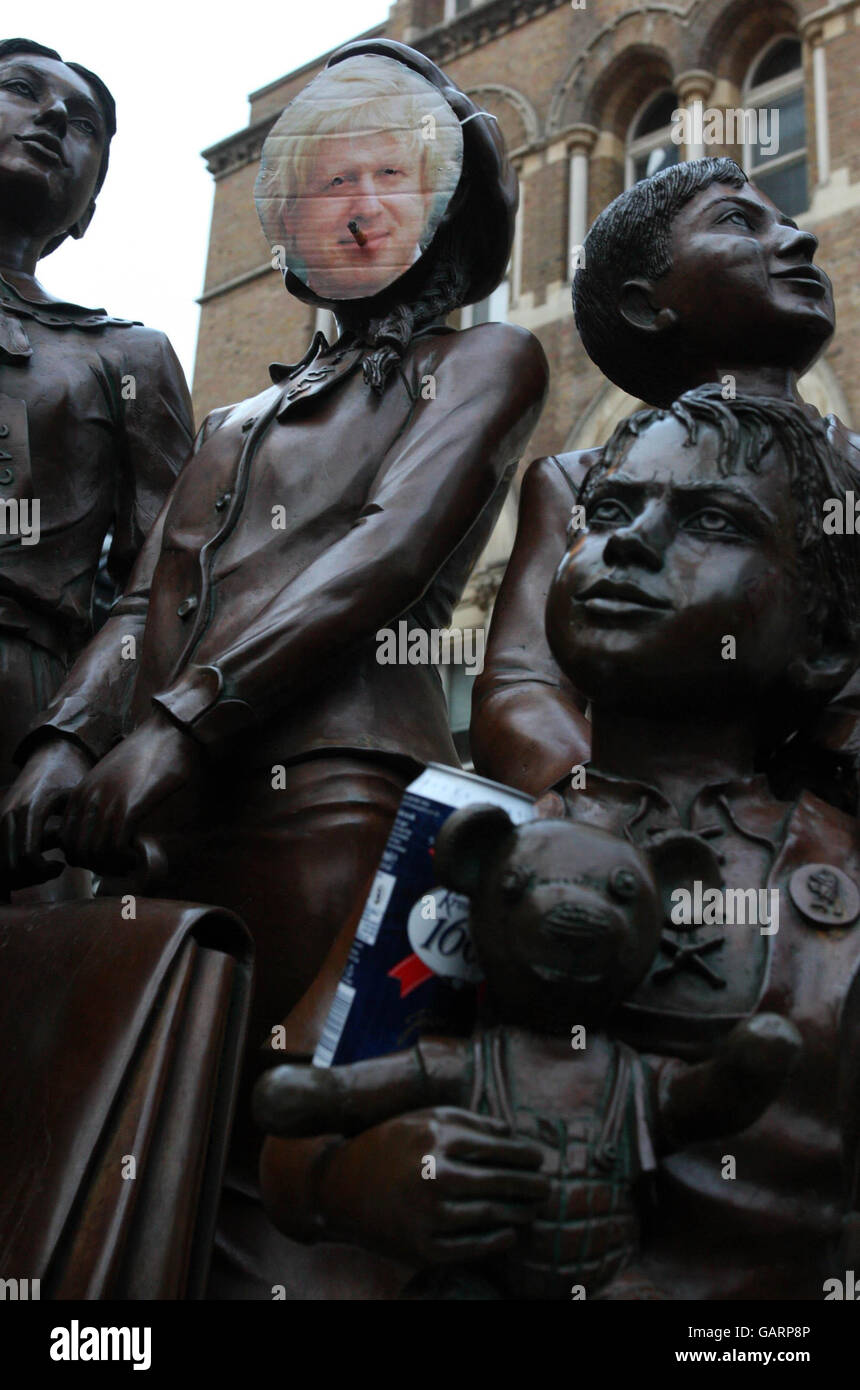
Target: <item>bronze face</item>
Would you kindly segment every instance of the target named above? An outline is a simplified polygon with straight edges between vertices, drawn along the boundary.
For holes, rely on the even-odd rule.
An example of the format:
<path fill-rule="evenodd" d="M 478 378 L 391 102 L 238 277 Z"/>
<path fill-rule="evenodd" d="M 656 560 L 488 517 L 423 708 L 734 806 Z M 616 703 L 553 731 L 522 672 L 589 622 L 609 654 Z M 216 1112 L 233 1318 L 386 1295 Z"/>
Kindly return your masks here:
<path fill-rule="evenodd" d="M 619 467 L 601 476 L 585 493 L 587 528 L 562 561 L 551 587 L 547 609 L 547 631 L 558 661 L 584 691 L 611 706 L 651 707 L 665 713 L 751 703 L 780 677 L 806 641 L 791 496 L 785 467 L 779 455 L 769 454 L 757 474 L 741 471 L 725 478 L 716 465 L 716 436 L 704 427 L 693 449 L 679 423 L 668 419 L 653 425 L 631 444 Z M 735 638 L 736 658 L 724 657 L 726 636 Z"/>
<path fill-rule="evenodd" d="M 684 353 L 714 361 L 729 360 L 781 363 L 801 373 L 809 367 L 834 332 L 835 318 L 831 281 L 812 261 L 819 242 L 811 232 L 803 231 L 752 184 L 738 189 L 716 182 L 693 197 L 674 217 L 671 238 L 671 268 L 654 286 L 654 305 L 671 309 L 678 315 Z"/>
<path fill-rule="evenodd" d="M 15 217 L 31 231 L 36 228 L 49 232 L 68 229 L 84 214 L 94 195 L 107 135 L 103 115 L 87 80 L 63 63 L 26 52 L 0 60 L 0 184 L 7 207 L 14 196 Z"/>

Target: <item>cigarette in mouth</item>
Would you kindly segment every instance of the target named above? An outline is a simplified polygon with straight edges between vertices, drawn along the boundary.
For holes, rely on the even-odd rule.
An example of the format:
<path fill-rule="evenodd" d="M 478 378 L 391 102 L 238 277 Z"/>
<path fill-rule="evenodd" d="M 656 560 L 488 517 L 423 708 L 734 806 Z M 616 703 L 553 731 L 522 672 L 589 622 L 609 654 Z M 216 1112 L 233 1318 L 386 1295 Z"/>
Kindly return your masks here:
<path fill-rule="evenodd" d="M 364 246 L 367 241 L 367 236 L 361 229 L 356 220 L 352 219 L 347 224 L 347 228 L 354 239 L 359 246 Z"/>

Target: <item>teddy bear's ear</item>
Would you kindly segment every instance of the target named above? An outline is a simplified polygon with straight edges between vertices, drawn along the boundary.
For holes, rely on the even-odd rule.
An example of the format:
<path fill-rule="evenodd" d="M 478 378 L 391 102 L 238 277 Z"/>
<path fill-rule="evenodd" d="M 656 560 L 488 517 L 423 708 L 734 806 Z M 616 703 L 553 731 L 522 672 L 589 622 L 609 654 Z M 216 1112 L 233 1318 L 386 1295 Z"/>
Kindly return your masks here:
<path fill-rule="evenodd" d="M 482 873 L 505 839 L 512 834 L 514 827 L 507 813 L 498 806 L 478 804 L 456 810 L 444 823 L 437 834 L 434 850 L 434 863 L 437 879 L 445 887 L 470 897 L 477 893 Z"/>

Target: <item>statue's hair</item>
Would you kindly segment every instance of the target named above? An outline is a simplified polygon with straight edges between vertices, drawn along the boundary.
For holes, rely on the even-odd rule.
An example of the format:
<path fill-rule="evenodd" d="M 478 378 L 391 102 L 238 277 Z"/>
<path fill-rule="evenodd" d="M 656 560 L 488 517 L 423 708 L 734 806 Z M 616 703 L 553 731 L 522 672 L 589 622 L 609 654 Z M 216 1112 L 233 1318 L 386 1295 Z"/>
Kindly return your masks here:
<path fill-rule="evenodd" d="M 860 552 L 854 535 L 828 535 L 823 532 L 824 504 L 829 498 L 845 499 L 845 494 L 858 486 L 858 476 L 830 441 L 825 421 L 798 404 L 781 398 L 746 395 L 724 400 L 721 386 L 714 384 L 688 391 L 668 407 L 640 410 L 620 423 L 580 486 L 579 501 L 588 509 L 588 500 L 598 480 L 621 463 L 634 440 L 658 422 L 674 418 L 686 432 L 686 447 L 695 446 L 701 426 L 713 428 L 718 438 L 717 468 L 724 477 L 743 469 L 757 473 L 765 456 L 776 447 L 786 463 L 794 506 L 795 530 L 803 594 L 803 605 L 811 644 L 819 649 L 829 645 L 860 654 Z"/>
<path fill-rule="evenodd" d="M 584 264 L 577 269 L 572 288 L 575 322 L 587 353 L 608 378 L 634 397 L 661 406 L 670 404 L 678 385 L 675 345 L 645 338 L 620 314 L 620 293 L 626 281 L 639 277 L 657 281 L 671 269 L 671 232 L 673 220 L 688 201 L 715 182 L 738 188 L 748 181 L 744 171 L 730 158 L 708 158 L 676 164 L 634 184 L 610 203 L 593 222 L 584 244 Z"/>
<path fill-rule="evenodd" d="M 320 138 L 394 132 L 420 159 L 423 186 L 437 191 L 428 220 L 428 242 L 436 228 L 459 181 L 462 164 L 463 138 L 459 120 L 441 93 L 425 79 L 396 60 L 380 56 L 363 55 L 325 69 L 291 101 L 265 140 L 255 191 L 255 202 L 265 234 L 271 245 L 285 244 L 289 267 L 303 279 L 305 267 L 299 263 L 290 226 L 303 196 L 307 196 Z"/>

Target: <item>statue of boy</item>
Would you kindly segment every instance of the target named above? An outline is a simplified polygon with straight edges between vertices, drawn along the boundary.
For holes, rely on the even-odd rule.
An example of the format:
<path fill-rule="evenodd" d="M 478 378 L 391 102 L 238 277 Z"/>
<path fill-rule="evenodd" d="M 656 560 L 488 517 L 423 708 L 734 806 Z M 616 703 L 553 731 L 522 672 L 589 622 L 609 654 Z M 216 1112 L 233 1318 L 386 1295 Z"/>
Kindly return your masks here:
<path fill-rule="evenodd" d="M 671 1299 L 821 1298 L 825 1280 L 840 1275 L 855 1225 L 860 1067 L 860 833 L 855 820 L 805 792 L 793 803 L 777 800 L 755 768 L 781 721 L 812 715 L 843 685 L 860 652 L 860 590 L 855 539 L 822 534 L 823 502 L 851 485 L 852 473 L 824 425 L 792 401 L 746 396 L 724 402 L 717 386 L 687 393 L 668 410 L 642 411 L 620 425 L 576 495 L 588 515 L 551 587 L 547 611 L 549 641 L 563 673 L 592 703 L 593 751 L 584 786 L 547 793 L 541 813 L 566 815 L 644 847 L 678 830 L 699 842 L 661 870 L 670 887 L 657 959 L 615 1022 L 620 1037 L 645 1052 L 702 1062 L 740 1021 L 769 1011 L 782 1014 L 799 1029 L 804 1047 L 796 1070 L 773 1107 L 744 1134 L 687 1148 L 661 1164 L 656 1242 L 639 1265 L 654 1287 Z M 447 1107 L 406 1114 L 342 1141 L 266 1139 L 261 1170 L 267 1205 L 280 1227 L 306 1240 L 345 1240 L 419 1262 L 476 1260 L 512 1245 L 527 1201 L 539 1206 L 535 1155 L 498 1119 Z M 421 1158 L 436 1156 L 436 1182 L 421 1182 Z"/>
<path fill-rule="evenodd" d="M 826 275 L 811 263 L 818 243 L 757 190 L 733 161 L 723 158 L 680 163 L 638 183 L 614 200 L 597 218 L 586 239 L 584 265 L 577 270 L 572 288 L 576 323 L 587 351 L 604 374 L 634 397 L 661 407 L 700 383 L 720 383 L 724 394 L 760 394 L 800 403 L 796 380 L 815 362 L 833 335 L 835 321 L 831 285 Z M 578 485 L 600 449 L 535 460 L 523 478 L 517 539 L 496 604 L 483 673 L 475 681 L 471 740 L 477 771 L 536 794 L 588 755 L 589 737 L 584 697 L 561 671 L 547 643 L 543 617 L 548 588 L 565 548 L 564 535 Z M 820 719 L 816 733 L 818 784 L 829 799 L 843 800 L 835 765 L 836 786 L 821 777 L 829 755 L 850 750 L 857 740 L 855 702 L 850 691 Z M 831 443 L 854 468 L 860 468 L 860 440 L 831 415 L 825 421 Z"/>
<path fill-rule="evenodd" d="M 107 569 L 119 587 L 125 584 L 139 550 L 189 450 L 192 437 L 190 400 L 181 368 L 164 334 L 53 298 L 35 279 L 36 263 L 70 236 L 81 238 L 89 226 L 108 166 L 109 146 L 116 127 L 113 97 L 99 77 L 38 43 L 17 39 L 0 42 L 0 503 L 0 642 L 4 715 L 0 743 L 0 789 L 18 775 L 12 756 L 37 712 L 50 702 L 73 660 L 91 634 L 91 595 L 105 536 L 113 530 Z M 34 823 L 24 810 L 15 829 L 7 818 L 4 850 L 15 863 L 17 883 L 57 872 L 43 863 L 32 832 L 55 793 L 73 787 L 94 761 L 71 727 L 61 736 L 62 756 L 40 782 Z M 133 661 L 115 668 L 116 679 L 131 672 Z"/>

